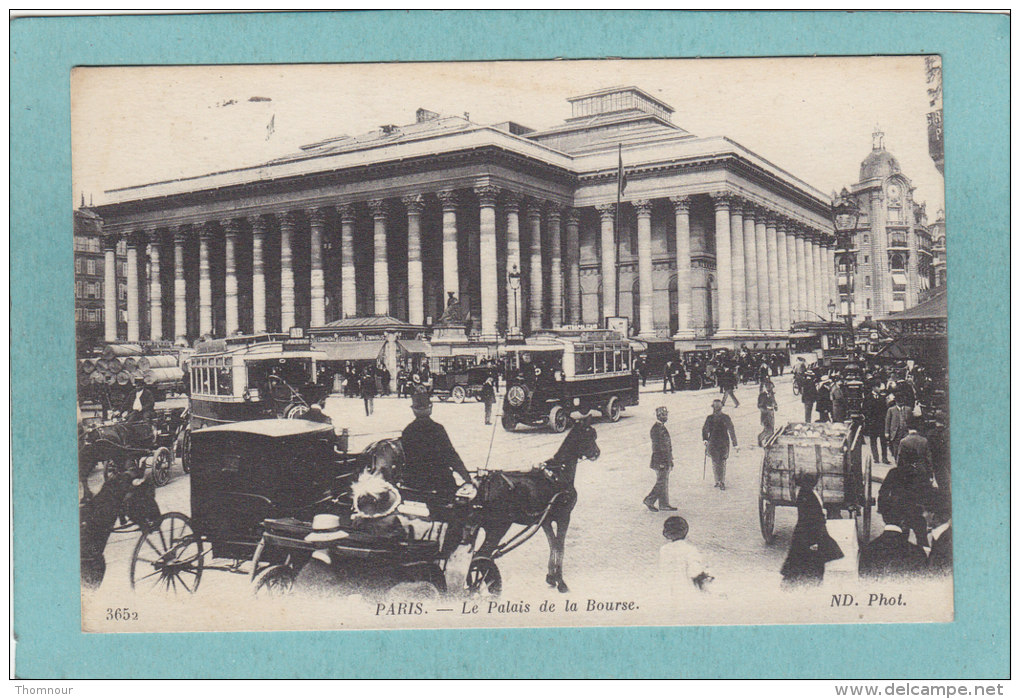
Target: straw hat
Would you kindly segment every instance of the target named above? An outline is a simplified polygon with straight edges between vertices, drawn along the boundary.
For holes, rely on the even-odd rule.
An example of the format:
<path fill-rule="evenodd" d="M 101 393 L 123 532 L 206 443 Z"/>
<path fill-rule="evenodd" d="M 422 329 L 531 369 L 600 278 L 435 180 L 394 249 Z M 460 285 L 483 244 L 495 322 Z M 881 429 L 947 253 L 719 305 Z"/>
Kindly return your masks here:
<path fill-rule="evenodd" d="M 395 512 L 402 500 L 399 491 L 381 476 L 377 474 L 364 472 L 352 486 L 352 497 L 356 517 L 363 519 L 376 519 L 385 517 Z"/>
<path fill-rule="evenodd" d="M 330 542 L 339 540 L 348 537 L 348 533 L 341 528 L 340 523 L 340 519 L 337 515 L 329 514 L 318 514 L 314 516 L 312 523 L 312 531 L 303 539 L 308 542 Z"/>

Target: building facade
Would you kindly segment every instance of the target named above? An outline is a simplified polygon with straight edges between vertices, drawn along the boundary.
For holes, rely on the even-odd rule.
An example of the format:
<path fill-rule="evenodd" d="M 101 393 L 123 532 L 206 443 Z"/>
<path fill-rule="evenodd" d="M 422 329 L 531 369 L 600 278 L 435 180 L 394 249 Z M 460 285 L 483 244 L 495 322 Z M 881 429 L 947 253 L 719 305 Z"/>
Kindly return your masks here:
<path fill-rule="evenodd" d="M 837 250 L 837 282 L 839 298 L 839 315 L 849 314 L 858 319 L 877 318 L 915 306 L 933 284 L 932 243 L 927 226 L 925 207 L 913 200 L 914 189 L 909 178 L 901 171 L 898 161 L 884 146 L 884 133 L 875 130 L 871 152 L 862 162 L 858 182 L 851 187 L 850 194 L 856 200 L 860 213 L 855 232 L 848 239 L 849 248 Z"/>
<path fill-rule="evenodd" d="M 117 332 L 120 337 L 126 336 L 127 326 L 126 310 L 127 288 L 126 263 L 127 241 L 118 241 L 114 251 L 115 261 L 114 266 L 115 282 L 109 285 L 106 279 L 105 256 L 103 250 L 102 222 L 98 216 L 90 210 L 83 208 L 74 211 L 73 217 L 74 253 L 75 321 L 77 346 L 84 349 L 104 341 L 106 337 L 106 306 L 107 290 L 114 290 L 111 296 L 115 302 L 113 316 L 117 323 Z"/>
<path fill-rule="evenodd" d="M 622 87 L 570 98 L 573 116 L 557 127 L 538 131 L 513 122 L 485 126 L 419 109 L 413 125 L 387 125 L 359 137 L 344 136 L 304 146 L 301 152 L 254 167 L 110 191 L 95 210 L 103 219 L 108 260 L 121 240 L 127 243 L 126 327 L 106 326 L 107 338 L 166 339 L 320 327 L 343 317 L 388 316 L 427 327 L 438 320 L 452 297 L 470 312 L 474 338 L 490 343 L 518 329 L 525 334 L 566 325 L 605 324 L 607 318 L 627 317 L 633 335 L 673 340 L 678 346 L 782 346 L 792 321 L 822 315 L 835 294 L 834 243 L 827 196 L 727 138 L 698 138 L 672 123 L 673 108 L 637 87 Z M 616 206 L 620 162 L 627 176 L 620 206 Z"/>

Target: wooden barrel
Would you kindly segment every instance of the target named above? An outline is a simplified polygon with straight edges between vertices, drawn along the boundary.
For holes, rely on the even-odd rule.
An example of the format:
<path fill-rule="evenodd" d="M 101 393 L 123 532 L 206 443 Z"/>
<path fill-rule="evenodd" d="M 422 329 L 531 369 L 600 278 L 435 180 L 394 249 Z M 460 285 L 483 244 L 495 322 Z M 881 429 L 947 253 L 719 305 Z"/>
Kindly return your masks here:
<path fill-rule="evenodd" d="M 162 367 L 160 368 L 150 369 L 144 372 L 144 379 L 145 383 L 150 385 L 154 384 L 173 383 L 181 381 L 184 375 L 182 370 L 176 367 Z"/>
<path fill-rule="evenodd" d="M 93 360 L 85 359 L 80 362 L 80 372 L 85 375 L 91 375 L 95 370 L 96 364 Z"/>
<path fill-rule="evenodd" d="M 106 382 L 106 377 L 104 373 L 99 371 L 94 371 L 90 376 L 91 383 L 96 384 L 102 384 Z"/>
<path fill-rule="evenodd" d="M 137 368 L 133 371 L 129 373 L 131 373 L 132 380 L 137 379 L 144 379 L 145 371 Z"/>
<path fill-rule="evenodd" d="M 172 355 L 151 355 L 136 358 L 138 368 L 143 370 L 161 368 L 177 367 L 178 363 L 176 357 Z"/>
<path fill-rule="evenodd" d="M 107 369 L 107 361 L 104 357 L 95 361 L 95 371 L 105 372 Z"/>
<path fill-rule="evenodd" d="M 103 358 L 108 359 L 116 357 L 135 356 L 142 355 L 143 351 L 139 345 L 131 344 L 111 344 L 106 346 L 102 354 Z"/>
<path fill-rule="evenodd" d="M 107 385 L 115 385 L 117 382 L 117 378 L 116 374 L 108 373 L 104 373 L 104 380 Z"/>
<path fill-rule="evenodd" d="M 122 370 L 130 373 L 136 370 L 137 366 L 136 357 L 126 357 L 122 359 Z"/>
<path fill-rule="evenodd" d="M 127 385 L 131 383 L 131 376 L 127 371 L 122 371 L 117 374 L 115 378 L 117 384 L 122 385 Z"/>
<path fill-rule="evenodd" d="M 117 374 L 123 371 L 123 365 L 120 359 L 115 358 L 107 359 L 106 370 L 111 373 Z"/>

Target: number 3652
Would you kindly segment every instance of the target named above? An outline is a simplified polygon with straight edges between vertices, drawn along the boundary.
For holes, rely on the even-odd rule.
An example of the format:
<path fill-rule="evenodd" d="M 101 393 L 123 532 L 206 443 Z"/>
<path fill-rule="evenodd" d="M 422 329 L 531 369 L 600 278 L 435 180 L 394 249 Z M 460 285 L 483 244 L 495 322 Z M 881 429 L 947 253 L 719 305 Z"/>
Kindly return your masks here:
<path fill-rule="evenodd" d="M 107 608 L 106 613 L 106 620 L 123 621 L 134 621 L 138 620 L 138 612 L 131 610 L 128 608 Z"/>

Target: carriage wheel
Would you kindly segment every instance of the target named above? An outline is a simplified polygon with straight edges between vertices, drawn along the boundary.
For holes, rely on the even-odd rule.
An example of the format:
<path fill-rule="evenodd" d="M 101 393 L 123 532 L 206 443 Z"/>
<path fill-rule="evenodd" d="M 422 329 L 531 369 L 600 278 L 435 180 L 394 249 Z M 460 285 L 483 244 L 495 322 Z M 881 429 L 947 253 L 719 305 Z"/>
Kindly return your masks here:
<path fill-rule="evenodd" d="M 548 423 L 553 432 L 558 433 L 565 432 L 568 426 L 569 417 L 566 411 L 561 406 L 555 406 L 551 409 L 548 421 Z"/>
<path fill-rule="evenodd" d="M 190 473 L 191 467 L 191 456 L 190 452 L 191 446 L 191 432 L 190 428 L 186 428 L 182 433 L 180 440 L 180 451 L 182 467 L 184 473 Z"/>
<path fill-rule="evenodd" d="M 622 410 L 619 404 L 618 398 L 614 396 L 609 399 L 603 411 L 604 417 L 610 422 L 614 423 L 620 421 Z"/>
<path fill-rule="evenodd" d="M 863 500 L 859 525 L 859 541 L 865 544 L 870 541 L 872 512 L 872 457 L 869 453 L 865 452 L 862 459 L 862 475 L 863 481 L 862 486 Z"/>
<path fill-rule="evenodd" d="M 771 545 L 775 540 L 775 504 L 766 497 L 767 491 L 766 482 L 767 476 L 765 460 L 763 459 L 761 471 L 758 505 L 759 522 L 762 535 L 766 545 Z"/>
<path fill-rule="evenodd" d="M 163 515 L 155 527 L 142 533 L 134 549 L 130 567 L 130 580 L 132 588 L 147 591 L 176 592 L 180 591 L 195 592 L 200 582 L 204 563 L 204 546 L 201 538 L 193 532 L 189 518 L 180 513 L 172 512 Z"/>
<path fill-rule="evenodd" d="M 155 453 L 152 458 L 152 475 L 154 483 L 157 487 L 167 485 L 171 479 L 171 469 L 173 462 L 173 455 L 167 447 L 160 447 Z"/>
<path fill-rule="evenodd" d="M 296 574 L 293 568 L 285 564 L 271 565 L 254 577 L 253 584 L 253 591 L 256 596 L 265 597 L 281 597 L 291 592 L 296 578 Z"/>
<path fill-rule="evenodd" d="M 472 560 L 467 573 L 466 586 L 469 594 L 500 596 L 502 588 L 501 575 L 494 561 L 486 557 L 477 557 Z"/>
<path fill-rule="evenodd" d="M 501 417 L 501 424 L 505 431 L 512 432 L 515 430 L 517 423 L 514 417 L 505 413 Z"/>
<path fill-rule="evenodd" d="M 287 407 L 284 413 L 284 419 L 301 419 L 308 411 L 308 407 L 301 404 L 294 404 Z"/>
<path fill-rule="evenodd" d="M 459 385 L 455 385 L 452 389 L 450 394 L 451 398 L 454 402 L 458 404 L 463 403 L 466 397 L 466 392 L 463 386 Z"/>

